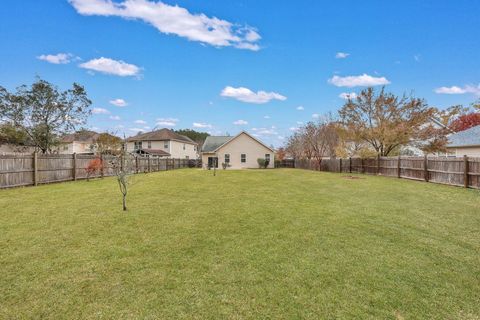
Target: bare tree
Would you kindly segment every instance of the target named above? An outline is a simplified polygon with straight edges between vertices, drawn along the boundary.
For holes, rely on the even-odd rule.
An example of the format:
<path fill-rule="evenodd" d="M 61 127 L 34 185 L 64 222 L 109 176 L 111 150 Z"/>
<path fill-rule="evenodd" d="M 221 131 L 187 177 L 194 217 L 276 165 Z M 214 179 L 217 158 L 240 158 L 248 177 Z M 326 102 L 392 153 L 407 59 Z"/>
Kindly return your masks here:
<path fill-rule="evenodd" d="M 122 154 L 116 157 L 112 161 L 112 167 L 116 176 L 119 189 L 122 195 L 122 199 L 123 211 L 127 211 L 126 201 L 130 185 L 131 185 L 131 177 L 135 172 L 135 156 L 129 155 L 124 151 Z"/>
<path fill-rule="evenodd" d="M 335 157 L 335 152 L 339 142 L 339 136 L 336 123 L 329 118 L 325 118 L 317 123 L 310 122 L 303 128 L 304 140 L 304 148 L 311 154 L 313 159 L 315 159 L 317 168 L 318 167 L 319 169 L 323 158 L 328 157 Z"/>

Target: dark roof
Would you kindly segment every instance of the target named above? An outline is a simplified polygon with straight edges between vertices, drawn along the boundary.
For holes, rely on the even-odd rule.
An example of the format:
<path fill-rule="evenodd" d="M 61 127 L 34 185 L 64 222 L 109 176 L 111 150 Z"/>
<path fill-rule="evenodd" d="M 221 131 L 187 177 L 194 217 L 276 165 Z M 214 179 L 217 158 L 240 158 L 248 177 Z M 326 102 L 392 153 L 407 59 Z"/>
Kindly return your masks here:
<path fill-rule="evenodd" d="M 159 149 L 140 149 L 141 153 L 143 153 L 156 156 L 170 156 L 171 154 L 163 150 Z"/>
<path fill-rule="evenodd" d="M 205 141 L 202 147 L 202 152 L 212 152 L 222 145 L 234 138 L 233 136 L 208 136 Z"/>
<path fill-rule="evenodd" d="M 193 144 L 197 144 L 193 140 L 183 135 L 176 133 L 172 130 L 164 128 L 162 129 L 145 133 L 134 136 L 127 139 L 128 142 L 141 141 L 157 141 L 174 140 L 188 143 Z"/>
<path fill-rule="evenodd" d="M 480 146 L 480 125 L 468 129 L 448 136 L 449 142 L 450 143 L 446 146 L 449 147 L 457 147 L 476 146 Z"/>
<path fill-rule="evenodd" d="M 60 141 L 63 143 L 71 143 L 75 141 L 82 142 L 88 142 L 92 143 L 98 138 L 99 134 L 99 133 L 92 131 L 86 130 L 82 130 L 77 132 L 63 136 Z"/>

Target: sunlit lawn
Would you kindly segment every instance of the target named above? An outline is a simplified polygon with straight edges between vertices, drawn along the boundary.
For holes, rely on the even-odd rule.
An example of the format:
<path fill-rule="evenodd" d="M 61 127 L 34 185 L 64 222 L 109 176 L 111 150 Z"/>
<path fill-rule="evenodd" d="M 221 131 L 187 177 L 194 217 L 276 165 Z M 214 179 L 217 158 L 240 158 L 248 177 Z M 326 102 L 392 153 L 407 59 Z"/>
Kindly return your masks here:
<path fill-rule="evenodd" d="M 75 182 L 0 191 L 0 319 L 48 318 L 53 319 L 146 319 L 174 319 L 178 318 L 219 319 L 263 318 L 274 319 L 478 319 L 480 315 L 480 191 L 381 177 L 364 176 L 360 179 L 346 179 L 344 174 L 322 173 L 291 169 L 235 171 L 219 171 L 215 178 L 210 171 L 187 169 L 136 176 L 128 197 L 129 212 L 122 212 L 120 194 L 114 179 Z"/>

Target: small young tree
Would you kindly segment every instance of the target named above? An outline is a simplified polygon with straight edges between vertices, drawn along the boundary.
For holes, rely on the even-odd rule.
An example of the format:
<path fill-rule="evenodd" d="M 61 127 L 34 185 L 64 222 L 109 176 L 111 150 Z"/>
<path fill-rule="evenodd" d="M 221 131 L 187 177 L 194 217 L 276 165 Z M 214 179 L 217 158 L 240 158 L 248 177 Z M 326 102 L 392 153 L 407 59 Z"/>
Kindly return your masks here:
<path fill-rule="evenodd" d="M 122 199 L 123 211 L 127 211 L 126 201 L 130 185 L 131 185 L 131 175 L 133 175 L 135 171 L 135 159 L 133 156 L 129 155 L 125 152 L 121 152 L 123 153 L 113 159 L 111 164 L 116 177 L 119 188 L 122 195 Z"/>
<path fill-rule="evenodd" d="M 99 158 L 98 157 L 96 158 L 91 160 L 88 164 L 85 170 L 86 170 L 87 177 L 87 181 L 89 181 L 90 177 L 101 172 L 101 171 L 103 167 L 103 161 Z"/>

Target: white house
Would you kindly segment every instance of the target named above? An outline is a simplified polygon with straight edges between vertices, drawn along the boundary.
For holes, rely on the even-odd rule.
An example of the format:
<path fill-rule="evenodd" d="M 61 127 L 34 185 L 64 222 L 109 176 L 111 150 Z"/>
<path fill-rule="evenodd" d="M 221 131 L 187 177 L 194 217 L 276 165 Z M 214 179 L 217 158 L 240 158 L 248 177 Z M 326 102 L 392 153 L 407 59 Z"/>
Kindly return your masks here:
<path fill-rule="evenodd" d="M 274 168 L 274 150 L 262 142 L 244 131 L 235 136 L 208 136 L 202 147 L 202 159 L 203 167 L 207 168 L 215 166 L 219 167 L 224 163 L 229 165 L 228 168 L 233 169 L 255 168 L 259 167 L 257 159 L 261 158 L 269 160 L 268 168 Z"/>
<path fill-rule="evenodd" d="M 129 138 L 126 141 L 126 152 L 166 158 L 195 159 L 198 157 L 198 146 L 196 142 L 185 136 L 177 133 L 172 130 L 164 128 L 162 129 L 137 135 Z"/>
<path fill-rule="evenodd" d="M 60 154 L 71 154 L 75 153 L 80 154 L 94 154 L 96 141 L 99 135 L 99 133 L 92 131 L 86 130 L 82 130 L 75 133 L 69 134 L 62 137 L 56 151 Z"/>

